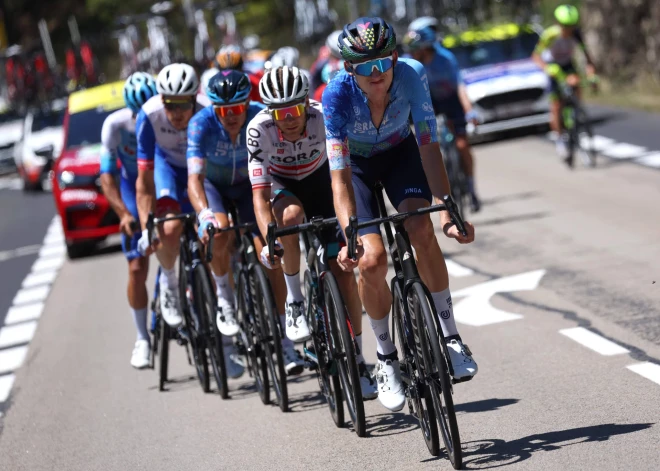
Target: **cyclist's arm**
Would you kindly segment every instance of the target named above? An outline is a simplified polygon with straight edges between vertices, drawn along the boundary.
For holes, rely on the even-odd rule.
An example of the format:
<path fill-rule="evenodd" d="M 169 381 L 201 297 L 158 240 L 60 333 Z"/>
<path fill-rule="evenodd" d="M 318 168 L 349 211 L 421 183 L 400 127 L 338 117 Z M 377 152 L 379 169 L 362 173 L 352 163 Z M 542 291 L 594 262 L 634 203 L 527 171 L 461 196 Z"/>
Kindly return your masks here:
<path fill-rule="evenodd" d="M 356 206 L 353 186 L 352 183 L 352 171 L 350 165 L 345 168 L 331 170 L 331 175 L 333 198 L 336 216 L 343 232 L 348 225 L 350 216 L 356 215 Z"/>
<path fill-rule="evenodd" d="M 136 195 L 138 210 L 143 229 L 145 229 L 149 213 L 155 211 L 156 196 L 154 178 L 154 160 L 156 143 L 154 130 L 148 118 L 144 112 L 140 111 L 138 115 L 136 124 L 137 146 L 138 177 L 136 187 Z"/>
<path fill-rule="evenodd" d="M 580 48 L 585 57 L 587 65 L 587 74 L 591 74 L 595 73 L 595 67 L 591 58 L 588 52 L 580 30 L 576 29 L 574 32 L 576 42 Z"/>
<path fill-rule="evenodd" d="M 129 213 L 122 199 L 116 181 L 116 177 L 118 173 L 116 148 L 119 144 L 120 138 L 116 128 L 112 124 L 108 118 L 103 123 L 101 141 L 102 139 L 100 170 L 101 178 L 100 176 L 102 190 L 111 207 L 120 219 L 125 218 Z"/>
<path fill-rule="evenodd" d="M 543 60 L 542 55 L 545 50 L 549 48 L 551 44 L 556 38 L 558 33 L 558 29 L 554 27 L 550 27 L 543 31 L 535 48 L 532 55 L 532 59 L 541 69 L 545 70 L 547 63 Z"/>
<path fill-rule="evenodd" d="M 260 232 L 265 240 L 267 233 L 268 224 L 274 221 L 271 203 L 271 188 L 272 180 L 269 173 L 269 156 L 264 144 L 267 138 L 263 129 L 257 124 L 252 122 L 248 125 L 247 136 L 257 136 L 256 138 L 248 137 L 247 144 L 249 158 L 248 165 L 248 173 L 252 187 L 253 203 L 255 215 Z"/>
<path fill-rule="evenodd" d="M 208 202 L 204 188 L 204 182 L 206 171 L 206 158 L 203 151 L 202 146 L 205 130 L 200 120 L 196 119 L 197 115 L 190 121 L 187 133 L 187 150 L 188 188 L 188 195 L 191 203 L 194 209 L 197 214 L 208 207 Z"/>

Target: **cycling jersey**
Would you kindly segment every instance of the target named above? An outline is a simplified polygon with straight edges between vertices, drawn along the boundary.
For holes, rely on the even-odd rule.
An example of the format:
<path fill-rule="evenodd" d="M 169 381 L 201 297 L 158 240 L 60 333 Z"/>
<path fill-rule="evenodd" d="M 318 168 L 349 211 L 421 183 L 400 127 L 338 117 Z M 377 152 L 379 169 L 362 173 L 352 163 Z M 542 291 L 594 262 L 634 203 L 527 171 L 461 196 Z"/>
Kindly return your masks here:
<path fill-rule="evenodd" d="M 428 77 L 431 97 L 435 101 L 441 101 L 457 94 L 459 85 L 463 83 L 462 77 L 458 63 L 454 54 L 446 48 L 437 43 L 433 46 L 435 53 L 431 61 L 427 64 L 423 64 Z"/>
<path fill-rule="evenodd" d="M 372 157 L 396 146 L 405 140 L 411 133 L 408 119 L 411 114 L 415 127 L 417 141 L 420 146 L 437 141 L 436 128 L 436 120 L 431 100 L 427 75 L 421 63 L 411 59 L 399 59 L 394 68 L 389 100 L 380 126 L 376 128 L 373 123 L 366 95 L 362 92 L 353 76 L 344 71 L 339 72 L 328 85 L 323 95 L 323 107 L 325 118 L 327 146 L 331 171 L 349 167 L 351 154 L 366 157 Z"/>
<path fill-rule="evenodd" d="M 544 30 L 535 49 L 535 53 L 542 55 L 548 54 L 543 61 L 556 63 L 561 66 L 569 66 L 572 62 L 573 56 L 576 46 L 583 51 L 585 51 L 585 45 L 580 30 L 576 28 L 570 37 L 562 37 L 561 33 L 562 29 L 560 25 L 555 25 Z"/>
<path fill-rule="evenodd" d="M 187 130 L 180 131 L 173 127 L 167 118 L 161 95 L 156 95 L 146 102 L 138 114 L 136 123 L 137 135 L 137 150 L 138 168 L 143 169 L 153 169 L 156 155 L 171 166 L 178 168 L 186 168 Z M 210 104 L 210 100 L 206 96 L 198 94 L 196 98 L 197 102 L 195 112 L 199 111 Z"/>
<path fill-rule="evenodd" d="M 137 147 L 135 131 L 136 126 L 132 111 L 128 108 L 124 108 L 114 112 L 107 117 L 103 124 L 101 138 L 102 145 L 101 150 L 101 159 L 100 168 L 101 174 L 109 173 L 112 174 L 117 174 L 117 165 L 118 159 L 121 163 L 121 172 L 122 178 L 130 180 L 134 182 L 137 177 Z"/>
<path fill-rule="evenodd" d="M 323 108 L 319 102 L 310 99 L 307 115 L 308 119 L 304 134 L 301 138 L 294 142 L 286 141 L 274 122 L 268 110 L 264 110 L 257 114 L 250 122 L 247 129 L 247 140 L 249 156 L 249 176 L 253 189 L 271 187 L 272 176 L 295 180 L 302 180 L 317 170 L 327 159 L 324 132 Z"/>
<path fill-rule="evenodd" d="M 222 125 L 211 106 L 203 109 L 192 118 L 188 126 L 187 166 L 189 174 L 204 174 L 209 181 L 219 187 L 232 186 L 249 180 L 248 175 L 248 149 L 246 143 L 246 135 L 247 123 L 266 107 L 262 104 L 251 102 L 248 108 L 246 123 L 238 136 L 235 144 L 231 143 L 231 138 Z"/>

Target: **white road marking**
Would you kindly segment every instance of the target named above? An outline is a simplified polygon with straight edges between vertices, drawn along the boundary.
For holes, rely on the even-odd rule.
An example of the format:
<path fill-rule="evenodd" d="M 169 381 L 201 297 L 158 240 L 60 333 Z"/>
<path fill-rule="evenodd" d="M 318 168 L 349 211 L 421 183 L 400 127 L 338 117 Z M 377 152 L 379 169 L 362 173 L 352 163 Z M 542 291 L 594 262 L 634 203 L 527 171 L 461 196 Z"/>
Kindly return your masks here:
<path fill-rule="evenodd" d="M 627 353 L 630 351 L 627 349 L 583 327 L 576 327 L 574 328 L 563 329 L 559 331 L 561 334 L 594 351 L 602 355 L 609 356 Z"/>
<path fill-rule="evenodd" d="M 648 362 L 645 362 L 627 366 L 626 368 L 656 383 L 660 385 L 660 365 L 654 363 Z"/>
<path fill-rule="evenodd" d="M 51 272 L 31 273 L 23 280 L 22 287 L 25 288 L 29 288 L 41 285 L 48 284 L 52 284 L 57 276 L 57 271 L 49 271 Z"/>
<path fill-rule="evenodd" d="M 39 318 L 44 308 L 44 303 L 42 302 L 37 303 L 11 307 L 8 311 L 5 320 L 5 325 L 9 325 L 24 322 L 30 320 L 35 320 Z"/>
<path fill-rule="evenodd" d="M 1 348 L 28 343 L 33 338 L 37 325 L 37 320 L 25 323 L 3 327 L 0 331 L 0 348 Z"/>
<path fill-rule="evenodd" d="M 39 245 L 32 245 L 28 246 L 22 247 L 15 249 L 3 251 L 0 251 L 0 262 L 3 261 L 22 256 L 31 255 L 36 253 L 40 250 L 41 246 Z"/>
<path fill-rule="evenodd" d="M 519 291 L 524 291 L 536 289 L 541 279 L 545 275 L 545 270 L 534 271 L 501 278 L 478 284 L 452 293 L 453 298 L 468 296 L 467 298 L 454 305 L 454 313 L 456 322 L 473 326 L 483 326 L 522 318 L 522 315 L 508 312 L 493 307 L 490 303 L 490 299 L 494 294 Z"/>
<path fill-rule="evenodd" d="M 22 346 L 0 351 L 0 375 L 12 372 L 20 367 L 23 363 L 28 351 L 28 346 Z"/>
<path fill-rule="evenodd" d="M 0 179 L 0 189 L 9 189 L 18 190 L 23 188 L 23 183 L 21 177 L 13 177 L 11 178 L 4 178 Z"/>
<path fill-rule="evenodd" d="M 639 157 L 648 152 L 648 150 L 644 147 L 626 143 L 618 143 L 613 146 L 605 149 L 601 152 L 604 156 L 616 159 L 628 159 L 636 157 Z"/>
<path fill-rule="evenodd" d="M 15 379 L 15 374 L 7 374 L 9 375 L 0 376 L 0 403 L 5 402 L 8 398 L 10 394 L 11 389 Z"/>
<path fill-rule="evenodd" d="M 49 271 L 59 269 L 64 262 L 64 257 L 57 257 L 55 258 L 51 258 L 39 259 L 33 264 L 32 269 L 33 272 L 45 271 Z"/>
<path fill-rule="evenodd" d="M 658 168 L 660 168 L 660 152 L 655 152 L 639 158 L 633 162 L 648 166 Z"/>
<path fill-rule="evenodd" d="M 43 246 L 39 252 L 39 256 L 43 258 L 47 257 L 56 256 L 62 256 L 66 253 L 66 248 L 64 244 L 58 244 L 54 245 L 47 245 Z"/>
<path fill-rule="evenodd" d="M 52 233 L 48 235 L 47 235 L 44 240 L 44 245 L 59 244 L 61 244 L 65 242 L 64 236 L 63 233 Z"/>
<path fill-rule="evenodd" d="M 50 290 L 50 286 L 46 285 L 47 286 L 39 286 L 30 288 L 26 288 L 19 290 L 15 297 L 14 296 L 13 305 L 18 305 L 32 303 L 42 301 L 46 299 Z"/>
<path fill-rule="evenodd" d="M 450 259 L 446 258 L 445 260 L 448 271 L 450 276 L 455 277 L 463 277 L 470 276 L 474 274 L 473 270 L 463 266 L 454 261 Z"/>
<path fill-rule="evenodd" d="M 582 135 L 580 139 L 582 144 L 586 147 L 591 146 L 597 151 L 601 151 L 615 144 L 616 140 L 615 142 L 613 139 L 598 135 L 594 135 L 590 143 L 588 137 Z"/>

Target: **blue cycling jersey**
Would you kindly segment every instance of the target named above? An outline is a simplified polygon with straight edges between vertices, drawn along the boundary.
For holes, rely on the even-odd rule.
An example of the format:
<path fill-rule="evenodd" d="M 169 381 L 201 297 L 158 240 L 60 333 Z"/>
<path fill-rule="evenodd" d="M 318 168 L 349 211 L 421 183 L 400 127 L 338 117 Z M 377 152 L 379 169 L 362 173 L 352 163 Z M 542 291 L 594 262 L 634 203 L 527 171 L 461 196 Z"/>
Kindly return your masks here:
<path fill-rule="evenodd" d="M 427 74 L 429 83 L 431 96 L 434 100 L 441 101 L 457 93 L 459 85 L 463 83 L 462 77 L 458 63 L 454 54 L 446 48 L 437 43 L 434 46 L 435 53 L 431 61 L 427 64 L 423 64 Z"/>
<path fill-rule="evenodd" d="M 101 138 L 102 143 L 100 168 L 101 174 L 118 174 L 117 160 L 121 162 L 121 171 L 122 177 L 131 181 L 136 181 L 138 172 L 137 165 L 137 147 L 135 129 L 135 122 L 132 111 L 128 108 L 124 108 L 114 112 L 107 117 L 103 124 Z"/>
<path fill-rule="evenodd" d="M 390 99 L 379 127 L 374 126 L 366 96 L 358 86 L 354 77 L 345 71 L 341 71 L 330 81 L 323 95 L 323 107 L 325 118 L 327 148 L 331 170 L 338 170 L 350 166 L 350 154 L 365 157 L 371 157 L 388 150 L 404 141 L 411 132 L 408 116 L 412 115 L 418 146 L 437 141 L 435 116 L 429 93 L 429 86 L 426 73 L 421 63 L 412 59 L 399 59 L 394 67 L 392 84 L 390 88 Z"/>
<path fill-rule="evenodd" d="M 247 113 L 247 118 L 235 144 L 232 143 L 229 135 L 222 125 L 211 106 L 203 109 L 194 116 L 189 123 L 188 128 L 187 156 L 188 174 L 205 174 L 206 178 L 217 187 L 223 187 L 232 186 L 249 180 L 248 171 L 248 150 L 246 140 L 247 124 L 266 106 L 256 102 L 250 102 Z"/>

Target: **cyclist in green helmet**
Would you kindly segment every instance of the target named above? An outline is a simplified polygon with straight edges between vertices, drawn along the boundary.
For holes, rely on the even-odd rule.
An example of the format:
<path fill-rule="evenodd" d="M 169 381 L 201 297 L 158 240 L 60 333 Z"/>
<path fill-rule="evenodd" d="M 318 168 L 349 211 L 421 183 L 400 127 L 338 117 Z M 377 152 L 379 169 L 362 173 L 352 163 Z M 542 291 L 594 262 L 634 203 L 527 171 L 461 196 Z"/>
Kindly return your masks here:
<path fill-rule="evenodd" d="M 532 56 L 533 60 L 550 75 L 551 85 L 551 120 L 550 125 L 558 154 L 565 158 L 567 154 L 567 149 L 565 141 L 561 136 L 562 132 L 560 115 L 559 86 L 557 74 L 553 70 L 559 67 L 567 83 L 576 88 L 576 93 L 580 98 L 580 79 L 574 61 L 574 53 L 576 48 L 581 49 L 586 59 L 586 73 L 588 78 L 595 78 L 595 69 L 591 58 L 586 49 L 579 27 L 579 13 L 577 7 L 570 5 L 560 5 L 555 9 L 554 14 L 557 24 L 546 29 L 542 34 Z"/>

